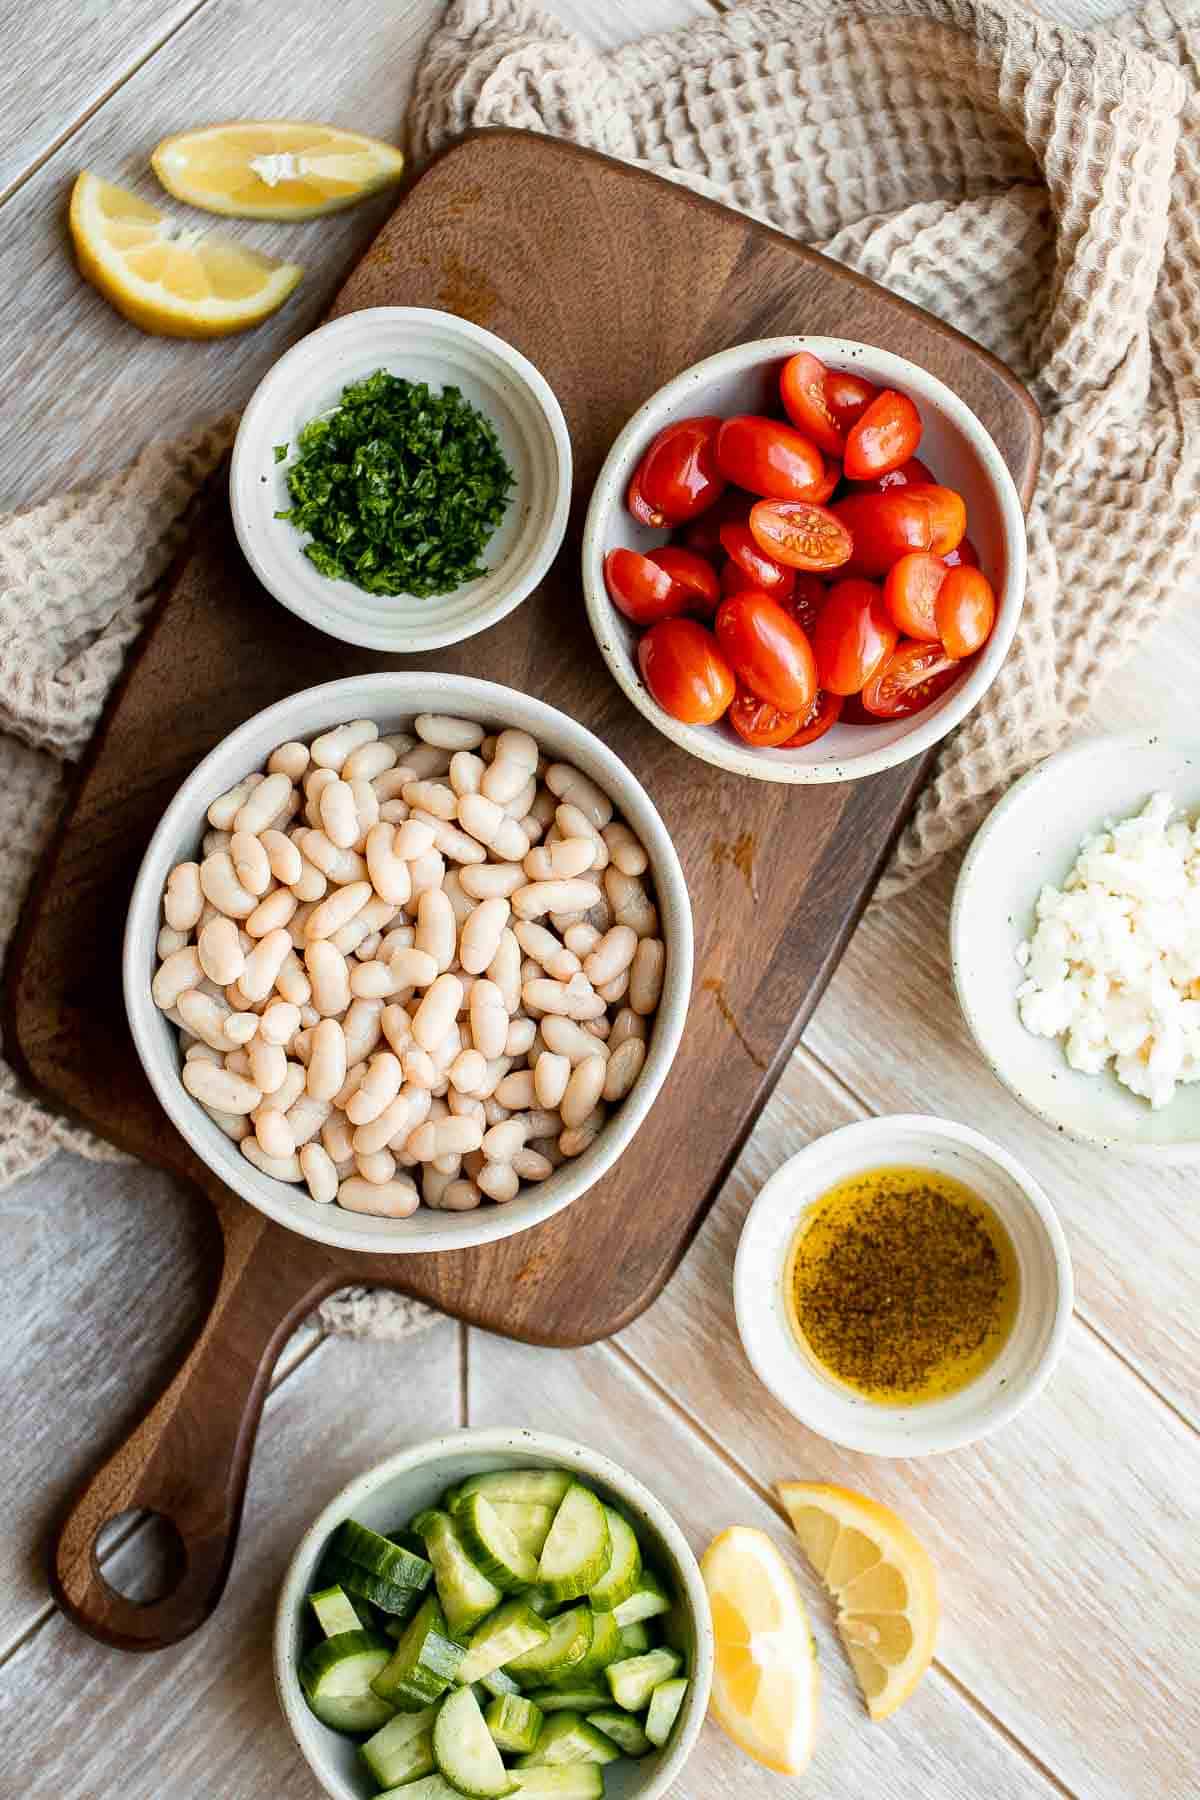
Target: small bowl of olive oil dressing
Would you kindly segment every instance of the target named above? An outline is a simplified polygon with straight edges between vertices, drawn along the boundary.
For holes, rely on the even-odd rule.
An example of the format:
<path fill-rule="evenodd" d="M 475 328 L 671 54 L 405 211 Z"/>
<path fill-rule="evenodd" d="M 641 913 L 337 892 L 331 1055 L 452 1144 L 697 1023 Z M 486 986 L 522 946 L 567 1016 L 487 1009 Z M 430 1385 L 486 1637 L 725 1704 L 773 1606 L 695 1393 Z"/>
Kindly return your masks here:
<path fill-rule="evenodd" d="M 733 1277 L 738 1325 L 751 1364 L 775 1397 L 810 1429 L 843 1446 L 882 1455 L 913 1456 L 958 1448 L 995 1430 L 1038 1393 L 1059 1355 L 1072 1308 L 1073 1282 L 1064 1233 L 1044 1192 L 1005 1150 L 967 1127 L 919 1115 L 867 1120 L 831 1133 L 789 1159 L 766 1183 L 746 1220 Z"/>

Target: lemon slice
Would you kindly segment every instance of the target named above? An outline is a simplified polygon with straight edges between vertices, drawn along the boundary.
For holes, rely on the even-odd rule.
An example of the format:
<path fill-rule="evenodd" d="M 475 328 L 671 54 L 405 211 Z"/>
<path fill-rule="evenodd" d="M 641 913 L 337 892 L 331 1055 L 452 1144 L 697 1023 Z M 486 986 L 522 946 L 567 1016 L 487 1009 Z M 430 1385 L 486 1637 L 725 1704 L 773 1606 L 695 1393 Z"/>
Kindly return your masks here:
<path fill-rule="evenodd" d="M 256 324 L 276 310 L 294 289 L 303 273 L 297 264 L 283 263 L 247 247 L 180 226 L 139 197 L 84 171 L 78 176 L 71 197 L 69 223 L 80 271 L 118 311 L 147 333 L 201 339 L 229 334 Z"/>
<path fill-rule="evenodd" d="M 781 1774 L 800 1774 L 809 1763 L 815 1732 L 819 1678 L 814 1644 L 802 1598 L 782 1554 L 762 1531 L 735 1525 L 717 1536 L 700 1564 L 710 1600 L 716 1644 L 711 1710 L 720 1726 L 755 1761 Z"/>
<path fill-rule="evenodd" d="M 939 1619 L 936 1571 L 926 1550 L 896 1512 L 860 1494 L 834 1485 L 787 1482 L 777 1488 L 804 1552 L 838 1605 L 837 1625 L 873 1721 L 889 1717 L 909 1697 L 933 1658 Z"/>
<path fill-rule="evenodd" d="M 387 143 L 333 126 L 285 120 L 230 122 L 165 138 L 152 153 L 152 165 L 163 186 L 176 198 L 213 213 L 251 218 L 299 220 L 345 208 L 401 178 L 405 161 L 400 151 Z"/>

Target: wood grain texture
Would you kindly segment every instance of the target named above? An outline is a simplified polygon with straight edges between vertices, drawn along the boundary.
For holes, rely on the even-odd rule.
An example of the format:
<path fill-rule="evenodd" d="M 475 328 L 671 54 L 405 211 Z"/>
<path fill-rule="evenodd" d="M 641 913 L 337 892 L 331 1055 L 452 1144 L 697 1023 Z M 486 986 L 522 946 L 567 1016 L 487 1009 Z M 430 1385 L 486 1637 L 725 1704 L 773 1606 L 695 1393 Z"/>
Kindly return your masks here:
<path fill-rule="evenodd" d="M 307 1359 L 268 1402 L 250 1490 L 251 1513 L 220 1622 L 158 1659 L 128 1658 L 103 1650 L 56 1616 L 8 1661 L 0 1687 L 0 1718 L 6 1744 L 2 1792 L 91 1800 L 160 1800 L 164 1793 L 243 1800 L 317 1796 L 318 1785 L 292 1742 L 272 1682 L 271 1633 L 280 1581 L 299 1537 L 338 1489 L 372 1462 L 460 1424 L 457 1330 L 444 1322 L 408 1345 L 328 1343 Z M 137 1583 L 143 1565 L 133 1545 L 109 1569 L 123 1583 Z"/>
<path fill-rule="evenodd" d="M 838 1091 L 797 1058 L 764 1114 L 761 1128 L 675 1279 L 654 1308 L 616 1340 L 651 1382 L 686 1412 L 689 1422 L 765 1486 L 786 1478 L 838 1481 L 896 1506 L 935 1555 L 942 1581 L 944 1616 L 938 1662 L 1070 1790 L 1090 1800 L 1148 1800 L 1193 1792 L 1199 1622 L 1189 1567 L 1200 1516 L 1200 1440 L 1089 1332 L 1076 1324 L 1058 1370 L 1039 1399 L 994 1438 L 952 1455 L 904 1461 L 843 1452 L 804 1428 L 756 1381 L 739 1346 L 729 1276 L 742 1221 L 763 1180 L 792 1151 L 857 1116 Z"/>
<path fill-rule="evenodd" d="M 869 1723 L 832 1624 L 830 1604 L 792 1544 L 790 1531 L 770 1505 L 609 1349 L 540 1353 L 536 1363 L 523 1348 L 472 1331 L 470 1338 L 469 1422 L 473 1425 L 526 1425 L 581 1438 L 637 1475 L 667 1506 L 697 1554 L 728 1523 L 751 1525 L 768 1531 L 789 1559 L 809 1608 L 821 1665 L 820 1728 L 815 1754 L 802 1786 L 813 1794 L 860 1795 L 885 1800 L 983 1800 L 1043 1800 L 1055 1791 L 1026 1758 L 987 1723 L 949 1680 L 931 1671 L 913 1698 L 884 1729 Z M 676 1792 L 679 1800 L 758 1800 L 779 1782 L 754 1766 L 710 1722 Z M 689 1353 L 712 1354 L 702 1327 L 690 1340 Z M 779 1791 L 799 1791 L 799 1784 L 783 1782 Z"/>

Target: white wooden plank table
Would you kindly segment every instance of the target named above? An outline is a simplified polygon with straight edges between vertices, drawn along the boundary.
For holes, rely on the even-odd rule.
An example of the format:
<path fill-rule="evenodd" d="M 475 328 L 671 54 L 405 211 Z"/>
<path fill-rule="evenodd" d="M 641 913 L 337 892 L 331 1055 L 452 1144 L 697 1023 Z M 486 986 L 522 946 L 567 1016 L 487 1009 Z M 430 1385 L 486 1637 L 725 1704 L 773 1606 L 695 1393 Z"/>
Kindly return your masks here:
<path fill-rule="evenodd" d="M 269 1667 L 270 1609 L 283 1565 L 307 1518 L 354 1472 L 399 1445 L 462 1423 L 530 1422 L 584 1437 L 634 1470 L 667 1501 L 697 1549 L 728 1522 L 761 1523 L 787 1545 L 770 1486 L 786 1475 L 847 1481 L 898 1505 L 934 1550 L 943 1576 L 945 1620 L 936 1666 L 909 1706 L 886 1728 L 867 1725 L 822 1598 L 796 1558 L 820 1642 L 824 1726 L 809 1786 L 885 1800 L 1145 1799 L 1198 1795 L 1200 1629 L 1195 1585 L 1199 1232 L 1190 1181 L 1067 1146 L 1025 1114 L 989 1074 L 967 1040 L 950 992 L 945 942 L 953 867 L 911 895 L 867 915 L 712 1215 L 664 1296 L 612 1344 L 577 1352 L 538 1352 L 445 1323 L 402 1346 L 349 1344 L 307 1325 L 287 1347 L 264 1418 L 231 1585 L 213 1622 L 175 1651 L 133 1659 L 84 1639 L 54 1611 L 42 1569 L 47 1531 L 70 1489 L 147 1403 L 166 1357 L 186 1341 L 202 1310 L 202 1211 L 158 1172 L 64 1157 L 0 1197 L 0 1349 L 7 1432 L 0 1492 L 0 1696 L 5 1748 L 0 1790 L 81 1800 L 316 1795 L 274 1704 Z M 79 166 L 144 186 L 147 150 L 182 123 L 240 114 L 332 115 L 395 138 L 437 0 L 296 0 L 284 13 L 260 0 L 52 0 L 0 17 L 5 133 L 0 152 L 0 293 L 11 356 L 0 441 L 0 507 L 31 501 L 112 467 L 114 417 L 130 447 L 239 405 L 282 347 L 321 315 L 342 270 L 378 227 L 387 199 L 310 226 L 255 228 L 256 240 L 310 265 L 297 299 L 261 330 L 214 347 L 142 340 L 77 280 L 62 240 L 64 196 Z M 801 1429 L 754 1380 L 736 1338 L 728 1283 L 738 1229 L 757 1187 L 792 1149 L 848 1119 L 903 1108 L 965 1118 L 1015 1149 L 1049 1187 L 1069 1237 L 1078 1279 L 1078 1316 L 1059 1372 L 1036 1406 L 993 1442 L 947 1458 L 891 1464 L 842 1453 Z M 1180 609 L 1095 704 L 1097 729 L 1147 724 L 1189 735 L 1200 672 L 1200 621 Z M 559 14 L 600 46 L 706 14 L 709 0 L 555 0 Z M 691 1800 L 752 1800 L 763 1776 L 711 1727 L 677 1792 Z M 151 1579 L 153 1538 L 137 1528 L 115 1536 L 104 1566 L 131 1589 Z M 1105 0 L 1072 0 L 1062 14 L 1087 24 L 1105 12 Z"/>

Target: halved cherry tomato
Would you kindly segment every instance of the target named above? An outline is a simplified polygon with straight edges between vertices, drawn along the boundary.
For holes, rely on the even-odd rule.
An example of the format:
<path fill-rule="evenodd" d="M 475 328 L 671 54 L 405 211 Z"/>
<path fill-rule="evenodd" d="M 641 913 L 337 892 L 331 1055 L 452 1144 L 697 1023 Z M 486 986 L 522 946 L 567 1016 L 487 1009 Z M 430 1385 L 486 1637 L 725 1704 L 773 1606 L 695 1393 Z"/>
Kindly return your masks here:
<path fill-rule="evenodd" d="M 722 592 L 739 591 L 748 586 L 780 598 L 792 591 L 796 580 L 795 571 L 780 564 L 761 550 L 744 522 L 733 522 L 721 526 L 720 541 L 731 562 L 746 579 L 735 589 L 722 586 Z"/>
<path fill-rule="evenodd" d="M 745 523 L 756 497 L 738 489 L 727 488 L 712 506 L 682 527 L 679 536 L 683 545 L 708 557 L 718 557 L 722 548 L 719 535 L 721 525 L 733 521 Z"/>
<path fill-rule="evenodd" d="M 712 723 L 723 715 L 733 698 L 736 686 L 734 676 L 712 632 L 694 620 L 682 617 L 664 620 L 647 630 L 638 643 L 638 662 L 642 677 L 655 701 L 670 715 L 686 723 Z"/>
<path fill-rule="evenodd" d="M 825 479 L 825 461 L 813 443 L 790 425 L 759 415 L 738 415 L 725 420 L 716 435 L 715 450 L 717 467 L 727 480 L 765 497 L 787 500 L 808 500 Z"/>
<path fill-rule="evenodd" d="M 783 747 L 790 748 L 813 742 L 828 732 L 841 716 L 845 702 L 841 696 L 835 695 L 823 689 L 818 689 L 808 714 L 800 720 L 798 728 L 794 735 L 787 739 Z"/>
<path fill-rule="evenodd" d="M 637 465 L 627 496 L 628 508 L 639 521 L 659 528 L 685 522 L 712 505 L 724 490 L 725 482 L 714 461 L 713 443 L 722 421 L 713 415 L 675 421 L 655 437 Z"/>
<path fill-rule="evenodd" d="M 610 596 L 618 610 L 635 623 L 644 626 L 687 611 L 690 597 L 672 580 L 671 575 L 648 557 L 629 548 L 619 547 L 608 552 L 604 563 L 605 581 Z"/>
<path fill-rule="evenodd" d="M 945 553 L 944 560 L 948 568 L 969 566 L 974 567 L 979 567 L 979 556 L 969 538 L 964 538 L 955 550 Z"/>
<path fill-rule="evenodd" d="M 799 716 L 781 712 L 768 702 L 761 700 L 746 686 L 740 686 L 726 716 L 736 733 L 753 746 L 767 748 L 776 747 L 790 740 L 800 725 Z"/>
<path fill-rule="evenodd" d="M 857 488 L 876 491 L 882 491 L 892 487 L 901 487 L 910 485 L 927 486 L 936 485 L 936 479 L 930 469 L 920 459 L 913 457 L 898 467 L 871 481 L 853 484 Z"/>
<path fill-rule="evenodd" d="M 707 617 L 714 611 L 720 597 L 720 588 L 716 571 L 711 563 L 699 553 L 680 546 L 668 545 L 649 552 L 648 559 L 667 573 L 676 587 L 685 590 L 686 600 L 684 607 L 676 607 L 673 611 L 688 611 Z"/>
<path fill-rule="evenodd" d="M 742 683 L 781 712 L 802 716 L 809 708 L 817 685 L 812 648 L 806 635 L 778 602 L 763 593 L 746 592 L 724 599 L 715 618 L 718 644 Z"/>
<path fill-rule="evenodd" d="M 780 377 L 780 395 L 784 409 L 792 423 L 827 455 L 840 458 L 844 449 L 845 431 L 831 410 L 825 391 L 829 375 L 827 368 L 815 355 L 802 351 L 791 356 L 784 365 Z"/>
<path fill-rule="evenodd" d="M 887 573 L 884 585 L 885 604 L 899 631 L 910 637 L 925 641 L 938 641 L 941 636 L 936 619 L 935 602 L 948 571 L 942 559 L 929 550 L 903 555 Z"/>
<path fill-rule="evenodd" d="M 883 602 L 882 592 L 876 584 L 860 579 L 847 579 L 834 584 L 814 627 L 812 642 L 820 687 L 840 696 L 858 693 L 895 648 L 899 633 Z"/>
<path fill-rule="evenodd" d="M 877 395 L 848 434 L 843 465 L 847 479 L 858 481 L 877 478 L 900 466 L 913 456 L 920 441 L 922 429 L 920 416 L 912 400 L 896 390 L 888 389 Z"/>
<path fill-rule="evenodd" d="M 881 718 L 907 717 L 923 709 L 953 683 L 962 667 L 961 662 L 949 656 L 940 644 L 903 641 L 864 688 L 861 697 L 862 705 L 868 713 Z"/>
<path fill-rule="evenodd" d="M 926 501 L 905 487 L 881 492 L 862 492 L 850 495 L 831 509 L 834 516 L 851 538 L 853 551 L 847 561 L 846 574 L 876 578 L 884 576 L 894 562 L 910 551 L 930 549 L 933 532 L 932 510 Z"/>
<path fill-rule="evenodd" d="M 844 434 L 853 427 L 879 393 L 878 387 L 851 371 L 828 370 L 825 383 L 825 400 L 834 418 Z"/>
<path fill-rule="evenodd" d="M 923 498 L 931 507 L 933 532 L 931 547 L 934 553 L 943 556 L 956 549 L 965 535 L 967 511 L 965 502 L 959 492 L 938 484 L 925 485 L 911 483 L 907 491 Z"/>
<path fill-rule="evenodd" d="M 828 596 L 829 588 L 814 574 L 799 571 L 795 576 L 795 586 L 788 596 L 777 596 L 784 608 L 810 639 L 816 619 Z"/>
<path fill-rule="evenodd" d="M 831 510 L 812 502 L 763 500 L 752 506 L 749 518 L 749 529 L 760 548 L 769 556 L 788 567 L 811 571 L 829 570 L 840 566 L 849 560 L 853 547 L 851 532 Z"/>
<path fill-rule="evenodd" d="M 936 621 L 946 654 L 958 658 L 967 657 L 981 647 L 992 631 L 996 615 L 995 596 L 990 583 L 978 568 L 961 567 L 948 571 L 936 598 Z"/>

